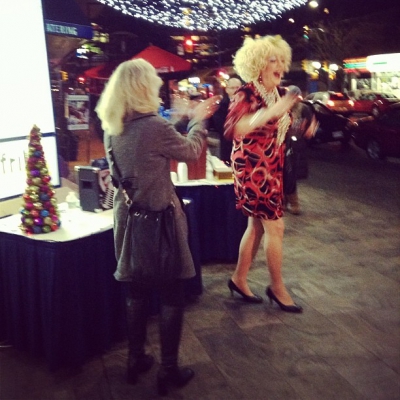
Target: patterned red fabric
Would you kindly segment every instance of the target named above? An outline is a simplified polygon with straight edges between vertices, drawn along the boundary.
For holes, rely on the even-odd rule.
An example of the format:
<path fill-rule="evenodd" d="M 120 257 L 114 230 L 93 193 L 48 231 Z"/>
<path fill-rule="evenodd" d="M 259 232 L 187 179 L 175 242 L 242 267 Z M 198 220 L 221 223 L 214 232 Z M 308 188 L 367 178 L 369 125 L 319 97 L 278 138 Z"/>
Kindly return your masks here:
<path fill-rule="evenodd" d="M 251 83 L 242 87 L 236 94 L 234 100 L 231 104 L 225 125 L 225 137 L 234 139 L 231 157 L 234 179 L 234 185 L 236 197 L 236 208 L 241 210 L 246 216 L 269 220 L 275 220 L 283 216 L 282 204 L 283 196 L 283 180 L 284 144 L 277 146 L 277 122 L 269 123 L 251 132 L 244 137 L 235 137 L 233 133 L 234 127 L 238 120 L 245 114 L 254 112 L 266 105 L 261 97 L 257 95 L 254 87 Z"/>

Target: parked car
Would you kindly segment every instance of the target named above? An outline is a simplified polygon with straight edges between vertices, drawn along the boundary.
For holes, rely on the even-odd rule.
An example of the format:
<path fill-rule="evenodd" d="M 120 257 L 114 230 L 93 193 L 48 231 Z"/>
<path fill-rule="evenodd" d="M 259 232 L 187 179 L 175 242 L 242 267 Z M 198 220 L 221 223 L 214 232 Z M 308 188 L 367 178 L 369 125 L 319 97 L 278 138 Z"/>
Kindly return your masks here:
<path fill-rule="evenodd" d="M 381 113 L 378 117 L 370 116 L 359 119 L 352 124 L 351 129 L 353 139 L 355 144 L 361 148 L 366 150 L 368 156 L 373 159 L 382 159 L 387 156 L 392 157 L 400 157 L 400 102 L 395 104 L 388 106 L 386 110 Z"/>
<path fill-rule="evenodd" d="M 304 99 L 314 103 L 319 103 L 324 105 L 334 112 L 339 113 L 345 115 L 350 115 L 353 111 L 354 103 L 352 99 L 348 95 L 344 93 L 331 91 L 321 91 L 308 94 Z"/>
<path fill-rule="evenodd" d="M 348 144 L 351 139 L 351 134 L 350 127 L 351 123 L 349 119 L 342 115 L 334 112 L 325 105 L 318 102 L 314 103 L 310 101 L 304 100 L 303 102 L 310 105 L 312 107 L 317 120 L 319 122 L 319 126 L 313 138 L 309 140 L 309 144 L 315 144 L 339 141 L 344 145 Z"/>
<path fill-rule="evenodd" d="M 392 104 L 400 101 L 400 99 L 391 93 L 380 92 L 370 91 L 360 91 L 356 97 L 353 97 L 354 105 L 354 113 L 367 113 L 376 116 L 380 115 L 384 111 L 386 110 L 388 106 Z"/>

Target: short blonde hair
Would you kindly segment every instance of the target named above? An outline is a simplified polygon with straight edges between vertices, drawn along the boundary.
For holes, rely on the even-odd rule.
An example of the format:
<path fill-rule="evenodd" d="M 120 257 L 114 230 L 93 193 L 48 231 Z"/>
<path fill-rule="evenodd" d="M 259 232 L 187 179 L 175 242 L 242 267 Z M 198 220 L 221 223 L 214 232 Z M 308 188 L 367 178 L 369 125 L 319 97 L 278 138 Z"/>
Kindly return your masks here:
<path fill-rule="evenodd" d="M 267 67 L 269 58 L 274 55 L 279 56 L 283 56 L 285 72 L 289 71 L 292 58 L 292 51 L 289 45 L 279 34 L 275 36 L 266 36 L 255 39 L 249 37 L 245 39 L 243 45 L 237 52 L 233 60 L 234 68 L 241 78 L 246 82 L 256 81 L 259 77 L 261 72 Z"/>
<path fill-rule="evenodd" d="M 124 124 L 124 118 L 135 111 L 140 113 L 157 112 L 160 104 L 159 97 L 159 92 L 162 82 L 155 69 L 151 64 L 143 59 L 135 59 L 121 63 L 112 74 L 104 90 L 103 91 L 95 109 L 102 123 L 102 128 L 107 134 L 114 135 L 118 135 L 123 132 Z"/>

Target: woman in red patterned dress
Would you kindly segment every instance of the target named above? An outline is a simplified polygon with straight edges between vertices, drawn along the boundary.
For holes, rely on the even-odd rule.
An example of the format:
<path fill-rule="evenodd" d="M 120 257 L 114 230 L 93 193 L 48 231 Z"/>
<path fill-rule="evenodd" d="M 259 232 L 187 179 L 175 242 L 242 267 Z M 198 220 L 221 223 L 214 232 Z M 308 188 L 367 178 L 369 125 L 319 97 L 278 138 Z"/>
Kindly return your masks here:
<path fill-rule="evenodd" d="M 303 309 L 294 303 L 283 282 L 281 271 L 283 255 L 282 254 L 284 227 L 282 206 L 283 198 L 283 185 L 282 180 L 284 156 L 284 139 L 291 122 L 290 109 L 299 100 L 299 96 L 279 87 L 283 74 L 288 71 L 291 61 L 291 49 L 287 42 L 279 36 L 267 36 L 257 39 L 247 38 L 236 54 L 234 60 L 234 67 L 242 79 L 247 83 L 237 91 L 229 110 L 225 125 L 225 136 L 234 141 L 231 156 L 237 207 L 248 217 L 248 226 L 241 240 L 237 267 L 228 283 L 231 293 L 236 292 L 247 302 L 262 303 L 262 298 L 252 293 L 247 282 L 247 275 L 264 233 L 264 247 L 271 283 L 266 290 L 267 297 L 278 304 L 283 311 L 299 313 Z"/>

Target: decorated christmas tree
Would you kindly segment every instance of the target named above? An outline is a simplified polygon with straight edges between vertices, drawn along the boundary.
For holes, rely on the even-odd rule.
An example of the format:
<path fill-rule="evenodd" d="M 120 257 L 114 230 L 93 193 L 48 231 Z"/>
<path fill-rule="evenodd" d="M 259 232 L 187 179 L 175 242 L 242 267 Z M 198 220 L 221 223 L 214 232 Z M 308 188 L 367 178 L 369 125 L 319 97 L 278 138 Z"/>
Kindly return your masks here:
<path fill-rule="evenodd" d="M 54 196 L 55 192 L 51 184 L 51 177 L 49 176 L 42 146 L 40 129 L 34 124 L 29 136 L 29 150 L 26 162 L 27 178 L 27 186 L 23 198 L 24 203 L 21 212 L 21 230 L 28 234 L 33 234 L 46 233 L 57 230 L 60 226 L 59 214 L 56 200 Z"/>

